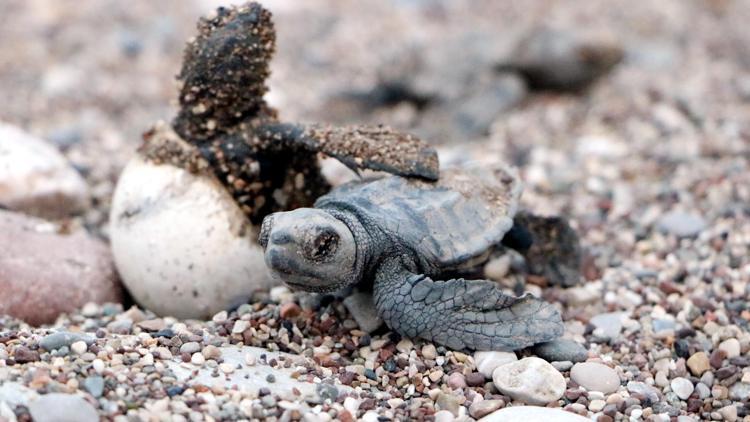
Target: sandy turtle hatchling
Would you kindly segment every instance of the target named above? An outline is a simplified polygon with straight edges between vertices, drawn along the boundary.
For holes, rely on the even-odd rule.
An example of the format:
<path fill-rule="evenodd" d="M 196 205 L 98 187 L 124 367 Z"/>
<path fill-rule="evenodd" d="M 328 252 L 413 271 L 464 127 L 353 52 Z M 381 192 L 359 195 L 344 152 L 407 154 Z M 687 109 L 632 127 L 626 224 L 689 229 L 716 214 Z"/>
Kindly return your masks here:
<path fill-rule="evenodd" d="M 533 240 L 557 242 L 562 253 L 532 254 L 531 258 L 558 269 L 559 274 L 577 274 L 579 259 L 577 240 L 569 226 L 536 224 L 542 218 L 526 214 L 523 220 L 532 230 L 514 224 L 521 188 L 519 180 L 512 169 L 500 167 L 443 171 L 439 181 L 431 182 L 394 176 L 342 185 L 316 201 L 315 207 L 271 214 L 263 221 L 260 242 L 265 251 L 265 260 L 272 274 L 293 288 L 327 293 L 352 285 L 372 289 L 376 309 L 388 326 L 402 335 L 423 338 L 456 349 L 495 350 L 518 349 L 557 338 L 563 331 L 561 316 L 555 307 L 529 294 L 517 298 L 503 293 L 495 281 L 459 279 L 483 264 L 494 251 L 506 245 L 528 251 Z M 556 233 L 535 233 L 534 228 Z"/>

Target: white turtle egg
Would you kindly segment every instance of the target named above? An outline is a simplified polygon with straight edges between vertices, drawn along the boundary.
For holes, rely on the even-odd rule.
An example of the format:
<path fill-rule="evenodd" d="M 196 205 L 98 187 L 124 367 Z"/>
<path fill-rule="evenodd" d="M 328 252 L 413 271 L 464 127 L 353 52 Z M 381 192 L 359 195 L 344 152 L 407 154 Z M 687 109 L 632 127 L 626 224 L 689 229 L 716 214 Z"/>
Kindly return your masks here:
<path fill-rule="evenodd" d="M 264 264 L 262 248 L 257 244 L 257 232 L 226 190 L 212 174 L 205 173 L 195 174 L 170 164 L 156 164 L 138 154 L 129 162 L 119 179 L 113 199 L 110 217 L 110 237 L 115 262 L 123 282 L 138 304 L 162 316 L 168 315 L 180 318 L 207 318 L 220 311 L 246 302 L 254 291 L 268 288 L 273 283 Z"/>

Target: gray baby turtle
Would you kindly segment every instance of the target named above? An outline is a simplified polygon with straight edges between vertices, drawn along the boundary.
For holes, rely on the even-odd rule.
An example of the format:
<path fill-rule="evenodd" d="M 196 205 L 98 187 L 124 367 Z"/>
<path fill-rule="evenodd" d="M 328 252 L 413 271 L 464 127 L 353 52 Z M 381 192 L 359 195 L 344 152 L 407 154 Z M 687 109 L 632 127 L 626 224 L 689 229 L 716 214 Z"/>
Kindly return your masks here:
<path fill-rule="evenodd" d="M 564 332 L 561 316 L 555 307 L 529 294 L 519 297 L 505 294 L 494 281 L 458 278 L 476 272 L 493 253 L 505 245 L 529 252 L 535 239 L 573 241 L 571 245 L 557 244 L 557 250 L 566 250 L 565 255 L 534 253 L 530 258 L 570 269 L 550 274 L 577 274 L 579 255 L 570 250 L 578 250 L 577 237 L 534 233 L 535 228 L 560 232 L 560 224 L 527 224 L 543 217 L 524 214 L 528 228 L 514 224 L 522 186 L 515 172 L 507 167 L 492 168 L 443 171 L 438 182 L 395 176 L 353 182 L 339 187 L 316 200 L 315 207 L 271 214 L 264 219 L 259 239 L 272 274 L 293 288 L 309 291 L 329 292 L 356 285 L 359 289 L 372 289 L 376 310 L 389 327 L 404 336 L 419 337 L 456 349 L 497 350 L 514 350 L 558 338 Z"/>

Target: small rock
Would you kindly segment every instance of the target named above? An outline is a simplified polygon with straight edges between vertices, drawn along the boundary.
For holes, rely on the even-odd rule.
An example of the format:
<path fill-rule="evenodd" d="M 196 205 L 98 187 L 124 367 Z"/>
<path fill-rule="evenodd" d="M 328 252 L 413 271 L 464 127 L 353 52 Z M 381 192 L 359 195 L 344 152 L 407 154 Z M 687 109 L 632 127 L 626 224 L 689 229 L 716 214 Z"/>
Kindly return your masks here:
<path fill-rule="evenodd" d="M 195 365 L 199 366 L 204 364 L 206 359 L 205 358 L 202 353 L 198 352 L 195 352 L 191 357 L 191 358 L 190 362 Z"/>
<path fill-rule="evenodd" d="M 732 385 L 729 391 L 730 397 L 734 400 L 744 400 L 750 397 L 750 383 L 739 382 Z"/>
<path fill-rule="evenodd" d="M 445 410 L 440 410 L 434 414 L 434 418 L 435 422 L 451 422 L 455 420 L 454 414 L 449 411 Z M 377 418 L 375 418 L 375 420 L 380 420 Z"/>
<path fill-rule="evenodd" d="M 160 318 L 155 318 L 157 319 L 145 320 L 137 323 L 138 326 L 145 330 L 152 332 L 157 332 L 166 328 L 166 324 L 164 320 Z"/>
<path fill-rule="evenodd" d="M 87 377 L 84 381 L 84 387 L 93 397 L 98 398 L 102 396 L 104 388 L 104 379 L 100 376 L 93 376 Z"/>
<path fill-rule="evenodd" d="M 733 405 L 726 406 L 720 409 L 719 408 L 719 412 L 725 421 L 729 422 L 733 422 L 737 421 L 738 417 L 738 413 L 737 406 L 733 404 Z"/>
<path fill-rule="evenodd" d="M 594 334 L 601 334 L 601 336 L 607 339 L 613 339 L 619 336 L 622 329 L 622 321 L 624 314 L 620 312 L 615 312 L 611 313 L 605 313 L 597 315 L 591 318 L 590 323 L 600 332 Z"/>
<path fill-rule="evenodd" d="M 735 338 L 731 338 L 726 340 L 725 340 L 719 344 L 718 348 L 726 353 L 726 358 L 730 359 L 735 357 L 740 356 L 741 350 L 741 346 L 739 341 Z"/>
<path fill-rule="evenodd" d="M 686 363 L 692 374 L 696 376 L 701 376 L 702 374 L 710 369 L 710 362 L 708 357 L 705 352 L 697 352 L 688 359 Z"/>
<path fill-rule="evenodd" d="M 692 383 L 688 380 L 681 377 L 677 377 L 672 380 L 670 384 L 672 390 L 679 398 L 683 400 L 687 400 L 694 391 L 694 387 Z"/>
<path fill-rule="evenodd" d="M 596 400 L 591 400 L 588 407 L 592 412 L 597 412 L 602 411 L 605 406 L 606 406 L 606 402 L 604 400 L 598 399 L 594 399 Z"/>
<path fill-rule="evenodd" d="M 459 406 L 460 408 L 459 398 L 454 395 L 441 392 L 437 395 L 436 404 L 440 410 L 446 410 L 450 412 L 454 416 L 458 416 Z"/>
<path fill-rule="evenodd" d="M 465 376 L 465 380 L 468 386 L 470 386 L 475 387 L 484 385 L 486 380 L 486 377 L 482 374 L 478 372 L 473 372 Z"/>
<path fill-rule="evenodd" d="M 22 364 L 39 361 L 40 357 L 39 352 L 28 348 L 24 346 L 19 346 L 15 348 L 14 354 L 14 358 L 17 363 Z"/>
<path fill-rule="evenodd" d="M 78 341 L 71 344 L 70 348 L 72 352 L 78 355 L 80 355 L 86 352 L 88 348 L 88 345 L 83 341 Z"/>
<path fill-rule="evenodd" d="M 591 420 L 582 416 L 561 409 L 533 406 L 514 406 L 503 408 L 492 413 L 481 419 L 480 422 L 574 422 L 591 422 Z"/>
<path fill-rule="evenodd" d="M 606 394 L 617 391 L 620 385 L 620 379 L 615 370 L 603 364 L 592 362 L 584 362 L 575 364 L 571 370 L 570 375 L 571 379 L 581 386 L 589 390 L 598 391 Z"/>
<path fill-rule="evenodd" d="M 659 401 L 659 391 L 655 388 L 649 385 L 642 382 L 630 381 L 627 385 L 627 390 L 631 393 L 635 393 L 640 394 L 646 397 L 651 403 L 655 403 Z"/>
<path fill-rule="evenodd" d="M 90 202 L 88 188 L 84 180 L 55 147 L 11 125 L 0 123 L 0 205 L 6 208 L 45 218 L 57 219 L 67 217 L 85 210 Z"/>
<path fill-rule="evenodd" d="M 379 328 L 383 323 L 382 319 L 378 316 L 377 310 L 374 305 L 373 299 L 371 293 L 357 291 L 350 295 L 344 299 L 343 303 L 358 324 L 360 329 L 367 333 L 371 333 Z"/>
<path fill-rule="evenodd" d="M 422 349 L 421 351 L 422 355 L 425 359 L 431 360 L 435 360 L 437 356 L 437 354 L 436 347 L 432 344 L 426 344 Z"/>
<path fill-rule="evenodd" d="M 183 344 L 182 344 L 180 348 L 180 353 L 184 353 L 191 354 L 195 353 L 201 350 L 201 347 L 199 343 L 195 342 L 188 342 Z"/>
<path fill-rule="evenodd" d="M 451 389 L 463 388 L 467 386 L 467 384 L 464 375 L 459 372 L 455 372 L 450 374 L 448 378 L 448 384 Z"/>
<path fill-rule="evenodd" d="M 533 31 L 519 41 L 509 58 L 501 65 L 500 70 L 515 70 L 524 77 L 531 89 L 545 90 L 580 91 L 607 73 L 622 60 L 624 54 L 623 47 L 616 40 L 603 37 L 584 36 L 579 33 L 548 28 L 541 28 Z"/>
<path fill-rule="evenodd" d="M 83 230 L 75 230 L 71 233 L 58 233 L 58 227 L 45 221 L 20 214 L 0 210 L 0 243 L 2 250 L 0 257 L 0 292 L 15 292 L 11 295 L 0 295 L 0 314 L 8 314 L 34 325 L 53 322 L 61 313 L 72 312 L 90 302 L 119 302 L 122 298 L 122 290 L 116 275 L 109 248 L 105 243 L 90 236 Z"/>
<path fill-rule="evenodd" d="M 83 341 L 88 345 L 93 344 L 95 340 L 93 336 L 91 336 L 79 333 L 75 333 L 64 331 L 60 331 L 48 335 L 41 339 L 39 346 L 45 350 L 50 351 L 58 349 L 64 346 L 71 346 L 74 342 Z"/>
<path fill-rule="evenodd" d="M 681 237 L 691 237 L 697 235 L 706 228 L 706 222 L 700 215 L 679 211 L 672 211 L 665 214 L 657 221 L 657 226 L 659 230 Z"/>
<path fill-rule="evenodd" d="M 511 256 L 508 254 L 504 254 L 500 256 L 491 260 L 485 265 L 484 269 L 484 273 L 487 278 L 496 281 L 501 281 L 508 273 L 510 269 L 511 265 Z"/>
<path fill-rule="evenodd" d="M 497 367 L 493 373 L 493 382 L 499 391 L 525 403 L 536 405 L 545 405 L 559 399 L 565 391 L 566 385 L 564 377 L 546 361 L 535 357 L 529 357 Z"/>
<path fill-rule="evenodd" d="M 536 345 L 532 350 L 538 356 L 550 362 L 569 361 L 575 363 L 585 361 L 588 357 L 588 352 L 583 346 L 573 340 L 563 339 L 559 339 L 553 341 Z"/>
<path fill-rule="evenodd" d="M 505 364 L 517 361 L 518 359 L 515 353 L 511 352 L 489 351 L 480 351 L 474 353 L 474 360 L 478 371 L 484 375 L 486 379 L 492 379 L 494 370 L 498 367 Z"/>
<path fill-rule="evenodd" d="M 396 348 L 399 352 L 408 354 L 414 346 L 412 341 L 406 338 L 401 340 L 396 344 Z"/>
<path fill-rule="evenodd" d="M 561 372 L 569 371 L 572 367 L 574 365 L 573 362 L 569 361 L 552 361 L 554 362 L 550 362 L 554 368 Z"/>
<path fill-rule="evenodd" d="M 81 397 L 75 395 L 58 393 L 50 393 L 40 397 L 29 404 L 29 411 L 32 417 L 35 422 L 99 422 L 99 417 L 94 407 Z"/>
<path fill-rule="evenodd" d="M 482 400 L 477 402 L 473 402 L 469 408 L 469 413 L 472 418 L 478 419 L 483 417 L 499 409 L 505 405 L 504 400 Z"/>

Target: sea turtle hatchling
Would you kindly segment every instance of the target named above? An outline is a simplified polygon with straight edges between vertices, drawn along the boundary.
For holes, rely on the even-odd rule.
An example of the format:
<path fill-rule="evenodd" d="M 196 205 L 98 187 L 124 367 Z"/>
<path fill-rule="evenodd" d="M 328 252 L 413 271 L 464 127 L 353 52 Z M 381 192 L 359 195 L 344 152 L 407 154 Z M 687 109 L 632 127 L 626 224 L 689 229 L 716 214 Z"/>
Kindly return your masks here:
<path fill-rule="evenodd" d="M 532 232 L 514 223 L 522 186 L 513 169 L 499 167 L 443 171 L 438 182 L 393 176 L 344 184 L 318 199 L 314 207 L 271 214 L 263 220 L 260 237 L 266 263 L 272 274 L 293 288 L 309 291 L 330 292 L 349 286 L 372 289 L 376 309 L 388 326 L 402 335 L 422 338 L 456 349 L 495 350 L 514 350 L 558 338 L 564 332 L 561 317 L 555 306 L 529 294 L 519 297 L 505 294 L 494 281 L 454 278 L 481 267 L 492 253 L 505 245 L 527 252 L 532 241 L 556 242 L 560 253 L 534 253 L 528 257 L 556 270 L 549 273 L 562 275 L 559 283 L 568 285 L 571 277 L 577 278 L 580 255 L 577 239 L 567 224 L 536 224 L 545 218 L 525 214 L 523 220 Z"/>

